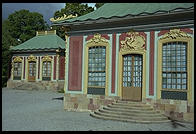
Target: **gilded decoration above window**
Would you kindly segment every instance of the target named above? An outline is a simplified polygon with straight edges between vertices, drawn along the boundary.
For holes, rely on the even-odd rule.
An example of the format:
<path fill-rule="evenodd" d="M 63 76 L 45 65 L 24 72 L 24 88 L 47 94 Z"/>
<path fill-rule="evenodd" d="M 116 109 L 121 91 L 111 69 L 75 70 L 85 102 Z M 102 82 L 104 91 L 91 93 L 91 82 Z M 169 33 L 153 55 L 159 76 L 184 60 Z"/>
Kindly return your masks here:
<path fill-rule="evenodd" d="M 94 34 L 94 37 L 86 42 L 89 43 L 96 43 L 103 42 L 108 43 L 108 41 L 103 37 L 101 37 L 101 34 L 98 33 Z"/>
<path fill-rule="evenodd" d="M 191 36 L 190 36 L 186 33 L 182 31 L 179 30 L 181 29 L 171 29 L 170 32 L 167 33 L 162 36 L 162 38 L 160 38 L 160 40 L 164 39 L 168 39 L 169 38 L 174 39 L 182 37 L 187 38 L 191 38 Z"/>
<path fill-rule="evenodd" d="M 13 62 L 22 62 L 22 58 L 18 56 L 14 58 Z"/>
<path fill-rule="evenodd" d="M 36 59 L 35 56 L 31 55 L 28 57 L 28 61 L 30 62 L 31 61 L 35 61 L 36 63 Z"/>
<path fill-rule="evenodd" d="M 133 31 L 129 32 L 126 33 L 127 37 L 125 38 L 126 39 L 120 42 L 121 43 L 121 47 L 120 51 L 124 51 L 137 50 L 145 50 L 145 37 L 141 35 L 140 36 L 138 32 L 131 32 Z"/>
<path fill-rule="evenodd" d="M 47 56 L 44 56 L 42 60 L 43 62 L 46 61 L 52 61 L 52 58 L 50 56 L 46 55 Z"/>

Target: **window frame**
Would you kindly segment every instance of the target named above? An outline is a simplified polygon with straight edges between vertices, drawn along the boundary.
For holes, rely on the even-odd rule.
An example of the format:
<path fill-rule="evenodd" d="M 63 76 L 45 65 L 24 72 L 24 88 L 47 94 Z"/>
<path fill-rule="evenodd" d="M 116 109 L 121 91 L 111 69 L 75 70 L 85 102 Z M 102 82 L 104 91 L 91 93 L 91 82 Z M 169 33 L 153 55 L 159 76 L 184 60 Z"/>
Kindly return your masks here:
<path fill-rule="evenodd" d="M 13 64 L 13 80 L 21 80 L 22 74 L 22 61 L 14 61 Z M 15 65 L 16 63 L 17 65 L 18 66 L 18 64 L 20 64 L 20 74 L 21 75 L 16 75 L 15 74 L 15 68 L 16 70 Z M 16 69 L 17 73 L 18 74 L 19 70 L 18 71 L 19 67 L 17 67 L 17 70 Z"/>
<path fill-rule="evenodd" d="M 158 57 L 157 60 L 158 65 L 157 66 L 157 99 L 161 99 L 161 91 L 174 91 L 174 90 L 165 89 L 165 90 L 162 87 L 162 54 L 163 54 L 162 47 L 164 43 L 173 42 L 187 42 L 187 76 L 187 90 L 178 90 L 175 92 L 187 92 L 187 97 L 186 101 L 192 101 L 192 72 L 192 62 L 191 64 L 192 58 L 192 37 L 186 33 L 179 30 L 175 30 L 175 28 L 173 32 L 172 30 L 172 33 L 170 29 L 170 34 L 167 33 L 160 37 L 159 37 L 158 41 L 157 56 Z M 175 100 L 179 100 L 181 99 L 177 99 Z"/>
<path fill-rule="evenodd" d="M 51 61 L 43 61 L 42 64 L 42 80 L 45 81 L 50 81 L 51 80 L 52 70 L 52 62 Z M 48 67 L 50 66 L 50 75 L 48 75 Z M 46 62 L 46 70 L 44 70 L 44 63 Z M 46 71 L 46 76 L 44 76 L 44 71 Z M 49 64 L 50 62 L 50 65 Z"/>

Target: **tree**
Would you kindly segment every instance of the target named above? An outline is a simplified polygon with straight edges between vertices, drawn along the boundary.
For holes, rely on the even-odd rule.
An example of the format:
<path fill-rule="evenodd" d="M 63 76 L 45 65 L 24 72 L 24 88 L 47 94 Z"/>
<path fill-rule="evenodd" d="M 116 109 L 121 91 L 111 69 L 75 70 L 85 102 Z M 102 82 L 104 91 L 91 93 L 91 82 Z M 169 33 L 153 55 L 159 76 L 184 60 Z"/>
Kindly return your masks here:
<path fill-rule="evenodd" d="M 14 39 L 22 41 L 19 43 L 22 43 L 30 39 L 35 36 L 36 32 L 36 31 L 43 30 L 47 30 L 49 27 L 44 20 L 42 15 L 36 12 L 29 12 L 29 10 L 19 10 L 21 11 L 16 11 L 16 12 L 10 15 L 9 15 L 8 19 L 9 23 L 9 31 L 11 35 Z"/>
<path fill-rule="evenodd" d="M 6 86 L 6 81 L 7 83 L 9 69 L 11 57 L 10 47 L 18 45 L 26 41 L 35 36 L 37 30 L 45 30 L 50 27 L 48 27 L 48 26 L 44 20 L 42 15 L 38 13 L 34 12 L 30 12 L 27 10 L 19 10 L 21 11 L 16 11 L 16 12 L 10 15 L 9 15 L 8 19 L 2 22 L 2 86 Z"/>
<path fill-rule="evenodd" d="M 93 11 L 94 11 L 94 8 L 93 7 L 89 7 L 88 4 L 76 3 L 66 3 L 66 4 L 65 8 L 63 8 L 60 10 L 55 12 L 54 14 L 54 18 L 62 17 L 64 14 L 67 15 L 76 15 L 77 13 L 78 17 L 84 15 Z M 62 28 L 61 30 L 61 26 L 53 26 L 53 29 L 57 31 L 57 35 L 61 37 L 61 38 L 65 40 L 65 32 Z"/>
<path fill-rule="evenodd" d="M 104 5 L 104 3 L 96 3 L 95 5 L 96 9 L 97 9 Z"/>

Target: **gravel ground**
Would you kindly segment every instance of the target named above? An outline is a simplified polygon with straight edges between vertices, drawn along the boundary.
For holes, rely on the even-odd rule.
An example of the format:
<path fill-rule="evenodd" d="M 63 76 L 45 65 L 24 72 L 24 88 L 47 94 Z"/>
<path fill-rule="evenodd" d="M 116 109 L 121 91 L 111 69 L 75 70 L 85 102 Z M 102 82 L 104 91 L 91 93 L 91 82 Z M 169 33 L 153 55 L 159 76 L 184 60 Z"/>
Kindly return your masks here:
<path fill-rule="evenodd" d="M 53 100 L 52 98 L 58 97 L 62 97 L 64 93 L 57 93 L 52 91 L 40 90 L 15 90 L 6 88 L 2 88 L 2 130 L 5 131 L 193 131 L 194 127 L 193 124 L 187 123 L 182 123 L 186 126 L 184 127 L 178 125 L 175 129 L 171 123 L 151 124 L 128 123 L 124 122 L 97 119 L 89 116 L 89 112 L 68 112 L 63 109 L 63 100 Z"/>

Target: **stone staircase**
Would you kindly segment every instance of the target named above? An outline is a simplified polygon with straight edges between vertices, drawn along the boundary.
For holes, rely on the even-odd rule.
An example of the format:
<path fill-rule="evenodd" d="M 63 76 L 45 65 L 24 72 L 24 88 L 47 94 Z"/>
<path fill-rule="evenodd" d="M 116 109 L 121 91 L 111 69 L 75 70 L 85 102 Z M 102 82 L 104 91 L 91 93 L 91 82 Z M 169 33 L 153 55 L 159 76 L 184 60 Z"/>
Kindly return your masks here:
<path fill-rule="evenodd" d="M 110 120 L 115 120 L 127 122 L 144 123 L 157 123 L 170 122 L 166 116 L 162 115 L 159 111 L 155 111 L 150 105 L 140 102 L 124 101 L 116 101 L 118 102 L 113 102 L 113 103 L 106 106 L 102 106 L 102 107 L 95 111 L 90 113 L 90 116 L 101 119 Z"/>

